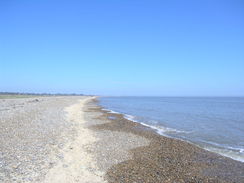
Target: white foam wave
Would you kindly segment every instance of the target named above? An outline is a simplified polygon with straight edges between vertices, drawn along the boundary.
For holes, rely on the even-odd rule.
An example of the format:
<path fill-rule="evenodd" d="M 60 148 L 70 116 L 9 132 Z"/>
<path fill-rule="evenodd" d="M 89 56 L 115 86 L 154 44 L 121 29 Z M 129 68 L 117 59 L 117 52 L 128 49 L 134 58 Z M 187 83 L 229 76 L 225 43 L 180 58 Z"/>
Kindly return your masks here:
<path fill-rule="evenodd" d="M 136 122 L 140 122 L 136 120 L 135 121 L 135 117 L 131 115 L 125 114 L 124 113 L 124 118 L 131 121 Z"/>
<path fill-rule="evenodd" d="M 209 151 L 214 152 L 223 156 L 228 157 L 235 160 L 239 161 L 244 162 L 244 156 L 243 149 L 242 149 L 238 152 L 237 152 L 227 149 L 218 148 L 214 147 L 208 146 L 203 148 Z"/>
<path fill-rule="evenodd" d="M 155 125 L 151 125 L 135 120 L 135 117 L 131 115 L 125 114 L 124 113 L 124 117 L 129 120 L 135 122 L 137 122 L 143 125 L 155 130 L 155 131 L 161 135 L 168 136 L 166 133 L 186 133 L 188 132 L 178 130 L 171 128 L 160 126 Z"/>
<path fill-rule="evenodd" d="M 223 145 L 214 142 L 202 140 L 199 142 L 202 142 L 206 144 L 209 144 L 216 147 L 217 148 L 224 149 L 228 149 L 236 152 L 243 153 L 244 153 L 244 149 L 240 147 L 232 147 L 227 145 L 221 144 Z"/>
<path fill-rule="evenodd" d="M 228 157 L 235 160 L 239 161 L 244 162 L 244 149 L 240 147 L 231 147 L 226 145 L 222 145 L 217 143 L 203 140 L 199 141 L 204 143 L 205 144 L 201 147 L 209 151 L 214 152 L 223 156 Z"/>
<path fill-rule="evenodd" d="M 121 114 L 121 113 L 108 109 L 103 108 L 102 110 L 112 114 Z"/>
<path fill-rule="evenodd" d="M 244 162 L 244 150 L 243 148 L 229 147 L 222 146 L 216 143 L 212 142 L 201 141 L 205 143 L 205 146 L 201 148 L 203 148 L 209 151 L 214 152 L 223 156 L 228 157 L 235 160 L 242 162 Z M 170 134 L 185 133 L 191 133 L 185 131 L 173 129 L 173 128 L 166 127 L 155 125 L 151 125 L 138 121 L 135 116 L 130 115 L 126 114 L 123 114 L 125 119 L 127 119 L 133 122 L 139 123 L 154 130 L 159 134 L 164 136 L 172 138 L 170 135 Z M 108 109 L 102 109 L 105 111 L 112 114 L 121 114 L 121 113 Z"/>
<path fill-rule="evenodd" d="M 226 147 L 232 150 L 237 151 L 241 153 L 244 153 L 244 149 L 243 148 L 229 147 L 230 146 Z"/>

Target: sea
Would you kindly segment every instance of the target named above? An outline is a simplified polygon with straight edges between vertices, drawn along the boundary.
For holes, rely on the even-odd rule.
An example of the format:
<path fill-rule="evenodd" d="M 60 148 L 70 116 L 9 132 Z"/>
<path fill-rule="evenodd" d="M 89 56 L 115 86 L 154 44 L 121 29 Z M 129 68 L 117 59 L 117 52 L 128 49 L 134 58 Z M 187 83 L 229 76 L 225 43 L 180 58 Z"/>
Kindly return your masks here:
<path fill-rule="evenodd" d="M 140 123 L 155 130 L 158 134 L 172 138 L 180 139 L 194 144 L 209 151 L 214 152 L 238 161 L 244 162 L 244 97 L 100 97 L 99 100 L 101 106 L 112 113 L 120 113 L 124 115 L 124 117 L 134 122 Z"/>

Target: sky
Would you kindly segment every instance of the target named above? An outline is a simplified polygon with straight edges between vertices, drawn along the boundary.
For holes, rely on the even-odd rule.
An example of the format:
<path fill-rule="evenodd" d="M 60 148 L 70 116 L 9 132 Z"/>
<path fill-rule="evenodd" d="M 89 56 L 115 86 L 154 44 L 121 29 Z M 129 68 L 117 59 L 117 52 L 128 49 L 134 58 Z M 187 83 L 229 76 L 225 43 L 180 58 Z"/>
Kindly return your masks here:
<path fill-rule="evenodd" d="M 117 0 L 43 0 L 39 1 L 27 0 L 0 0 L 0 91 L 4 92 L 67 93 L 79 93 L 99 95 L 132 96 L 244 96 L 244 0 L 238 0 Z"/>

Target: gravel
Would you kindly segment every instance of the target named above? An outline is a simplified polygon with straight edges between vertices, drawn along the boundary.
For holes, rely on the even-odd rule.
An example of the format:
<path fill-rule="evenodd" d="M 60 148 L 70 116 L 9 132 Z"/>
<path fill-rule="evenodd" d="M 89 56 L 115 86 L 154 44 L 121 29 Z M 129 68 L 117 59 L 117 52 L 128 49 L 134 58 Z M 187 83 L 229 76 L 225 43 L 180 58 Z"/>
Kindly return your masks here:
<path fill-rule="evenodd" d="M 9 99 L 0 99 L 0 182 L 38 182 L 44 179 L 45 174 L 49 171 L 49 169 L 55 165 L 58 160 L 62 159 L 62 154 L 59 153 L 65 143 L 73 138 L 75 133 L 75 129 L 70 122 L 67 122 L 65 116 L 64 107 L 71 105 L 77 101 L 79 97 L 39 97 L 37 98 Z"/>
<path fill-rule="evenodd" d="M 151 129 L 140 124 L 125 119 L 123 115 L 119 114 L 110 113 L 97 106 L 97 102 L 94 101 L 87 106 L 87 111 L 86 115 L 90 125 L 90 129 L 94 130 L 94 132 L 99 139 L 96 144 L 90 147 L 92 153 L 94 153 L 99 165 L 102 170 L 106 171 L 105 177 L 109 183 L 129 183 L 134 182 L 163 183 L 203 182 L 201 183 L 209 182 L 213 183 L 220 182 L 231 182 L 244 183 L 244 163 L 239 162 L 202 149 L 189 143 L 179 140 L 161 136 Z"/>
<path fill-rule="evenodd" d="M 110 183 L 116 183 L 121 182 L 125 183 L 138 182 L 168 183 L 199 182 L 232 182 L 243 183 L 244 167 L 243 163 L 206 151 L 186 142 L 161 136 L 149 128 L 125 119 L 123 115 L 119 114 L 112 114 L 98 106 L 96 100 L 88 102 L 85 107 L 84 112 L 85 123 L 80 126 L 81 132 L 77 131 L 79 125 L 71 120 L 67 120 L 66 112 L 64 110 L 67 106 L 71 106 L 84 97 L 64 97 L 40 97 L 17 99 L 0 99 L 0 182 L 42 182 L 53 167 L 55 167 L 62 162 L 62 171 L 68 170 L 70 165 L 65 161 L 65 153 L 75 150 L 80 153 L 77 149 L 86 149 L 82 158 L 90 159 L 95 162 L 95 166 L 81 167 L 81 171 L 90 167 L 88 173 L 95 174 L 99 173 L 100 177 Z M 92 143 L 83 143 L 86 145 L 81 147 L 80 143 L 67 149 L 68 145 L 73 142 L 81 142 L 76 140 L 82 132 L 87 132 L 91 137 L 95 139 Z"/>

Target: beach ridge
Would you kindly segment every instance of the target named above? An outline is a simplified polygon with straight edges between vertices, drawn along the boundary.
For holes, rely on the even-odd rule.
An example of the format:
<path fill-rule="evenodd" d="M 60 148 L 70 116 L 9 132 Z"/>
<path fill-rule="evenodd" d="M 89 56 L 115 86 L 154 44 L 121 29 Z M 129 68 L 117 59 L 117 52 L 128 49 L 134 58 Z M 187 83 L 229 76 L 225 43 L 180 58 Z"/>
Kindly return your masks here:
<path fill-rule="evenodd" d="M 69 183 L 76 182 L 88 182 L 86 183 L 93 182 L 105 182 L 102 177 L 104 173 L 98 170 L 96 164 L 91 155 L 91 153 L 88 153 L 85 147 L 86 146 L 96 141 L 96 138 L 92 134 L 91 130 L 87 129 L 83 125 L 85 122 L 83 109 L 85 104 L 95 97 L 88 97 L 80 100 L 79 99 L 77 103 L 65 108 L 67 119 L 76 125 L 77 134 L 74 140 L 68 143 L 64 149 L 62 149 L 63 155 L 63 159 L 54 167 L 48 172 L 44 181 L 46 183 L 56 183 L 65 182 Z"/>
<path fill-rule="evenodd" d="M 232 182 L 243 183 L 244 163 L 239 162 L 204 150 L 196 146 L 180 140 L 165 137 L 158 134 L 152 129 L 135 122 L 126 119 L 123 114 L 111 113 L 103 109 L 99 104 L 99 97 L 77 96 L 41 97 L 15 99 L 0 99 L 0 147 L 1 151 L 0 156 L 0 182 L 29 182 L 58 183 L 63 182 L 71 183 L 75 182 L 88 183 L 101 183 L 105 182 L 112 183 L 122 182 L 126 183 L 135 182 L 173 182 L 226 182 L 230 183 Z"/>

